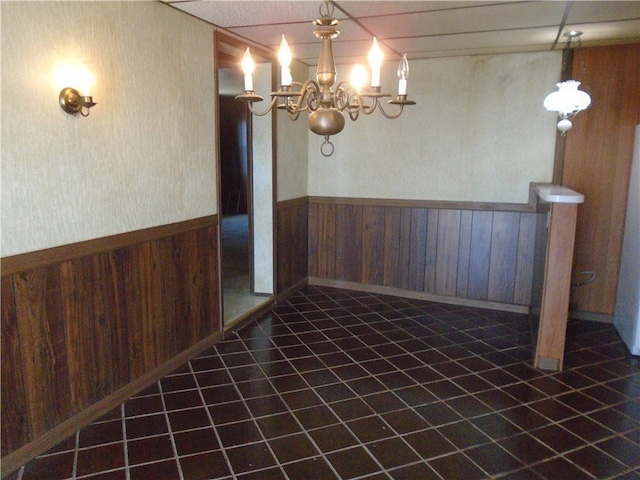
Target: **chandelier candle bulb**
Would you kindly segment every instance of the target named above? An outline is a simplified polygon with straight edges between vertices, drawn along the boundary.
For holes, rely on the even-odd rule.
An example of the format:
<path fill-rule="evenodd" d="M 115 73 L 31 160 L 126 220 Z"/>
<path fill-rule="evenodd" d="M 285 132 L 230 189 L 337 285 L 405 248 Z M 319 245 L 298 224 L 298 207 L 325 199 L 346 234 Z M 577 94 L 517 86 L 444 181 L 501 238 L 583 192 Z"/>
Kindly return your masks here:
<path fill-rule="evenodd" d="M 406 57 L 406 52 L 402 57 L 399 65 L 397 73 L 399 80 L 398 95 L 407 95 L 407 80 L 409 72 L 409 68 L 408 61 Z"/>
<path fill-rule="evenodd" d="M 376 37 L 374 37 L 371 52 L 370 50 L 369 58 L 371 70 L 371 87 L 381 87 L 380 75 L 380 71 L 383 59 L 383 56 L 378 44 Z"/>
<path fill-rule="evenodd" d="M 353 69 L 351 76 L 351 82 L 356 90 L 360 93 L 364 87 L 367 81 L 367 74 L 365 69 L 361 64 L 356 64 Z"/>
<path fill-rule="evenodd" d="M 292 54 L 287 41 L 284 35 L 282 35 L 282 39 L 278 55 L 278 59 L 281 66 L 281 86 L 291 86 L 292 82 L 292 78 L 290 68 Z"/>
<path fill-rule="evenodd" d="M 244 74 L 244 90 L 248 92 L 253 90 L 253 83 L 252 74 L 254 70 L 255 65 L 252 58 L 249 47 L 247 48 L 243 57 L 242 63 L 242 67 Z"/>

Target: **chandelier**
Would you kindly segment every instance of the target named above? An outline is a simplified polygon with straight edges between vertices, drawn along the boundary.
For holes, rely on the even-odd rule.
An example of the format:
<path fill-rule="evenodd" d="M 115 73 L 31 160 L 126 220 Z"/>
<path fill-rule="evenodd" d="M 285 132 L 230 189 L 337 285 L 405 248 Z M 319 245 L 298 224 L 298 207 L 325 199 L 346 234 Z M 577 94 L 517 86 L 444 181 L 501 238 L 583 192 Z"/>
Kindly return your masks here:
<path fill-rule="evenodd" d="M 567 60 L 566 55 L 564 55 L 560 78 L 561 82 L 557 84 L 558 90 L 546 96 L 543 106 L 549 111 L 557 112 L 558 120 L 557 127 L 563 137 L 572 126 L 571 120 L 581 111 L 589 107 L 591 100 L 589 94 L 578 89 L 580 82 L 575 80 L 570 80 L 562 81 L 567 69 Z M 583 77 L 586 81 L 586 70 L 580 37 L 582 32 L 573 30 L 564 34 L 568 39 L 566 47 L 569 50 L 573 39 L 577 38 L 581 57 L 583 72 Z"/>
<path fill-rule="evenodd" d="M 387 103 L 398 106 L 395 112 L 389 113 L 385 111 L 380 100 L 392 95 L 381 92 L 380 71 L 383 57 L 375 37 L 369 58 L 371 71 L 370 86 L 365 88 L 366 74 L 361 66 L 356 65 L 351 82 L 341 81 L 334 87 L 337 75 L 331 41 L 340 34 L 336 27 L 341 23 L 333 17 L 334 1 L 324 1 L 319 8 L 320 17 L 313 21 L 315 28 L 314 35 L 321 40 L 320 53 L 317 66 L 316 80 L 308 79 L 303 83 L 292 81 L 290 66 L 292 55 L 284 35 L 283 34 L 278 57 L 281 69 L 281 84 L 279 90 L 271 93 L 271 101 L 267 109 L 261 112 L 254 109 L 253 104 L 264 99 L 254 92 L 252 76 L 254 65 L 249 48 L 247 48 L 242 61 L 244 76 L 244 94 L 234 97 L 238 100 L 246 102 L 252 114 L 263 117 L 275 107 L 286 110 L 290 119 L 296 121 L 301 112 L 308 111 L 309 128 L 314 133 L 325 138 L 320 150 L 323 156 L 327 157 L 333 155 L 334 147 L 329 137 L 342 131 L 345 125 L 345 111 L 354 122 L 360 114 L 368 115 L 379 109 L 383 116 L 389 119 L 399 118 L 405 105 L 414 105 L 415 102 L 407 99 L 407 79 L 409 72 L 409 65 L 405 53 L 401 59 L 397 73 L 399 80 L 398 94 L 395 99 L 391 99 Z"/>

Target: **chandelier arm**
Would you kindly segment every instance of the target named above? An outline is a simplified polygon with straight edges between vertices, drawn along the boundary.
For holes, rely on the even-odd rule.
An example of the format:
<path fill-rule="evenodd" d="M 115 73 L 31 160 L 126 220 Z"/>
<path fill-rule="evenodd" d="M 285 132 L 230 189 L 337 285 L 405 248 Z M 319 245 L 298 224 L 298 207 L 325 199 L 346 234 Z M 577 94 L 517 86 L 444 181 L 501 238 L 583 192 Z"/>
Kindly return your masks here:
<path fill-rule="evenodd" d="M 359 93 L 348 81 L 343 81 L 338 83 L 334 96 L 334 106 L 340 111 L 345 110 L 351 114 L 351 112 L 356 112 L 360 109 L 361 101 Z M 353 98 L 354 102 L 352 104 L 350 91 L 353 91 Z"/>
<path fill-rule="evenodd" d="M 251 113 L 257 116 L 264 116 L 271 112 L 277 100 L 277 97 L 273 97 L 267 109 L 261 112 L 257 111 L 253 108 L 253 102 L 248 101 L 247 104 L 249 109 Z"/>
<path fill-rule="evenodd" d="M 359 108 L 352 110 L 347 110 L 352 121 L 356 121 L 358 119 L 361 109 Z"/>
<path fill-rule="evenodd" d="M 287 111 L 289 119 L 293 121 L 296 121 L 299 117 L 301 110 L 297 110 L 293 111 Z M 303 108 L 302 112 L 304 110 Z"/>
<path fill-rule="evenodd" d="M 296 92 L 297 99 L 294 103 L 292 100 L 293 95 L 286 98 L 284 107 L 285 107 L 290 118 L 294 120 L 298 118 L 299 112 L 306 110 L 306 107 L 302 106 L 305 97 L 307 93 L 306 90 L 306 81 L 304 85 L 294 80 L 291 85 L 295 86 L 300 87 L 300 91 Z"/>
<path fill-rule="evenodd" d="M 395 119 L 399 117 L 403 112 L 404 105 L 399 105 L 399 109 L 396 113 L 392 114 L 387 113 L 384 109 L 382 105 L 382 104 L 379 103 L 377 99 L 376 98 L 376 102 L 379 106 L 381 112 L 384 117 L 388 119 Z"/>
<path fill-rule="evenodd" d="M 303 95 L 306 105 L 305 109 L 312 111 L 317 110 L 320 105 L 320 99 L 319 99 L 321 90 L 320 86 L 315 80 L 309 79 L 304 82 L 303 87 Z"/>
<path fill-rule="evenodd" d="M 379 105 L 379 101 L 377 98 L 373 98 L 372 103 L 371 105 L 367 105 L 363 102 L 362 106 L 361 107 L 361 111 L 366 115 L 370 115 L 375 112 L 377 108 Z"/>

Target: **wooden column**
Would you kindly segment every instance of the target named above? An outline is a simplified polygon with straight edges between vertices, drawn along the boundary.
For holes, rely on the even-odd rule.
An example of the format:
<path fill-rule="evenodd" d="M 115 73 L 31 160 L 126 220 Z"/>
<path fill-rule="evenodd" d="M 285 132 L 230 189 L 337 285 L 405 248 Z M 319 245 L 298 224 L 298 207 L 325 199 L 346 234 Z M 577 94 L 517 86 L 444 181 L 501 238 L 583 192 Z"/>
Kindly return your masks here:
<path fill-rule="evenodd" d="M 573 255 L 578 207 L 578 203 L 552 203 L 549 215 L 549 226 L 548 230 L 543 293 L 534 366 L 539 369 L 558 371 L 562 371 L 568 314 L 573 260 Z"/>

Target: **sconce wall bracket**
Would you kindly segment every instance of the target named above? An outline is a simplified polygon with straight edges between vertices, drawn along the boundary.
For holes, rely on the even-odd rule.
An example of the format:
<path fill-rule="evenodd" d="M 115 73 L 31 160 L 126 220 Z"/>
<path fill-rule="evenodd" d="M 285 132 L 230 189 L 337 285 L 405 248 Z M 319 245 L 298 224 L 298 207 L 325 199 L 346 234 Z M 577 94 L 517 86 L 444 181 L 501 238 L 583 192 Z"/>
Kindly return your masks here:
<path fill-rule="evenodd" d="M 93 101 L 91 96 L 81 96 L 77 90 L 71 87 L 67 87 L 62 89 L 59 96 L 59 102 L 62 109 L 67 113 L 71 115 L 75 115 L 78 113 L 85 117 L 89 115 L 89 109 L 97 104 Z M 85 115 L 83 108 L 87 110 Z"/>

